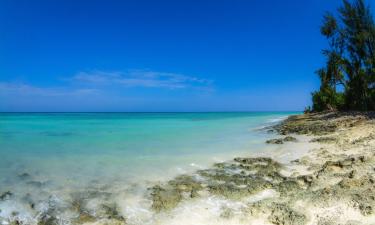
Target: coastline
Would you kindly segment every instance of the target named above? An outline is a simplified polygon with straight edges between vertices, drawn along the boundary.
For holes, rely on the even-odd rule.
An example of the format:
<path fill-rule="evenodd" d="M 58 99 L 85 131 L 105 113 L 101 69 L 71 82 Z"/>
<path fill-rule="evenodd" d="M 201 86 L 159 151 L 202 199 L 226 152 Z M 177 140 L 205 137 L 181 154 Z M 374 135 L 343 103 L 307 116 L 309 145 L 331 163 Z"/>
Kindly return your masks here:
<path fill-rule="evenodd" d="M 16 213 L 8 212 L 11 217 L 5 224 L 17 225 L 22 224 L 51 225 L 64 224 L 85 225 L 156 224 L 164 225 L 187 224 L 221 224 L 226 225 L 251 224 L 375 224 L 375 191 L 374 187 L 375 137 L 375 118 L 373 113 L 326 113 L 291 116 L 273 126 L 264 128 L 264 132 L 269 132 L 274 139 L 269 140 L 268 148 L 261 152 L 251 154 L 215 164 L 211 167 L 180 175 L 168 181 L 149 183 L 148 189 L 144 190 L 139 186 L 120 188 L 121 193 L 108 193 L 108 189 L 98 189 L 94 186 L 87 190 L 79 190 L 68 197 L 69 201 L 56 205 L 60 200 L 52 197 L 44 208 L 38 208 L 32 198 L 26 196 L 23 200 L 33 210 L 39 210 L 38 216 L 26 223 L 26 218 Z M 0 204 L 11 203 L 13 192 L 0 190 Z M 30 180 L 30 174 L 20 174 L 19 179 Z M 12 205 L 14 210 L 18 205 Z"/>
<path fill-rule="evenodd" d="M 375 171 L 374 167 L 375 155 L 375 126 L 374 113 L 324 113 L 292 116 L 268 130 L 281 134 L 282 140 L 287 135 L 306 135 L 308 142 L 318 144 L 301 154 L 299 158 L 286 163 L 281 163 L 269 157 L 237 158 L 229 162 L 215 164 L 211 169 L 199 171 L 195 174 L 190 176 L 180 176 L 164 184 L 154 186 L 151 190 L 154 210 L 163 212 L 174 210 L 187 199 L 194 202 L 203 202 L 195 199 L 202 198 L 208 200 L 212 195 L 229 201 L 219 209 L 222 220 L 213 220 L 209 216 L 195 223 L 202 224 L 371 224 L 375 223 L 375 184 L 374 180 Z"/>

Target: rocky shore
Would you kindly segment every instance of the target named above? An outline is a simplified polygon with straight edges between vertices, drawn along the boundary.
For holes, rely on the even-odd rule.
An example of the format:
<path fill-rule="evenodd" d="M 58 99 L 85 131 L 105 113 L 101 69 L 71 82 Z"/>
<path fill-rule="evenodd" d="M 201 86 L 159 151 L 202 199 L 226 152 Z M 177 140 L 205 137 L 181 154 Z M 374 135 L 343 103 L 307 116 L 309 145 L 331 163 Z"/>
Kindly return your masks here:
<path fill-rule="evenodd" d="M 275 126 L 267 128 L 268 132 L 279 134 L 279 138 L 268 140 L 266 144 L 280 146 L 288 144 L 298 144 L 300 135 L 307 135 L 315 147 L 301 157 L 286 163 L 270 157 L 238 157 L 230 161 L 214 164 L 211 168 L 199 170 L 192 174 L 181 175 L 167 182 L 151 185 L 146 192 L 152 220 L 149 224 L 176 224 L 168 221 L 180 221 L 179 224 L 185 224 L 186 219 L 180 218 L 178 213 L 186 205 L 199 205 L 215 199 L 225 203 L 216 205 L 218 213 L 217 219 L 210 219 L 210 224 L 275 224 L 279 225 L 308 224 L 330 225 L 337 224 L 351 225 L 358 224 L 375 224 L 375 113 L 338 113 L 333 112 L 321 114 L 309 114 L 292 116 Z M 105 224 L 109 225 L 134 224 L 117 204 L 112 194 L 100 189 L 95 189 L 82 192 L 72 193 L 69 202 L 64 203 L 63 208 L 54 206 L 52 198 L 48 210 L 38 213 L 33 224 L 42 225 L 75 224 Z M 0 224 L 27 224 L 18 216 L 18 212 L 14 210 L 12 220 L 0 220 Z M 0 201 L 11 201 L 14 196 L 11 190 L 0 192 Z M 29 204 L 30 210 L 37 211 L 39 206 L 29 195 L 22 199 Z M 26 173 L 18 176 L 31 186 L 31 176 Z M 61 219 L 61 213 L 70 212 L 71 218 L 68 222 Z M 198 214 L 206 214 L 212 205 L 198 209 Z M 191 224 L 209 224 L 205 222 L 194 222 L 188 218 Z M 92 206 L 93 200 L 100 203 Z"/>
<path fill-rule="evenodd" d="M 326 113 L 324 114 L 312 114 L 292 116 L 280 124 L 269 128 L 270 132 L 277 132 L 285 137 L 266 141 L 270 144 L 282 144 L 286 141 L 298 141 L 291 135 L 298 134 L 314 136 L 310 141 L 320 143 L 319 148 L 311 149 L 308 154 L 287 164 L 282 164 L 270 158 L 263 157 L 251 158 L 237 158 L 229 162 L 215 164 L 211 169 L 201 170 L 193 175 L 186 175 L 178 177 L 165 184 L 157 185 L 150 189 L 151 195 L 153 201 L 152 208 L 158 212 L 171 210 L 186 200 L 214 195 L 244 203 L 239 209 L 223 208 L 221 217 L 226 218 L 237 217 L 245 224 L 276 224 L 280 225 L 305 224 L 375 224 L 375 118 L 373 113 Z M 265 196 L 257 200 L 258 195 Z"/>

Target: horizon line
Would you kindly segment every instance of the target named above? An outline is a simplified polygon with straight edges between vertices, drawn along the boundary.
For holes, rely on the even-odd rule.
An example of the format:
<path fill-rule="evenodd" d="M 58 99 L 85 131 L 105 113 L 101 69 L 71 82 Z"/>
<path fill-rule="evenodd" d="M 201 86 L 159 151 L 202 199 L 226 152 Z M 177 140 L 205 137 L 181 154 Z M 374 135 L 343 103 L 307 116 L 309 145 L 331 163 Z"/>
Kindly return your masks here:
<path fill-rule="evenodd" d="M 303 110 L 274 110 L 276 111 L 268 110 L 252 110 L 250 111 L 0 111 L 0 115 L 2 113 L 242 113 L 261 112 L 303 112 Z"/>

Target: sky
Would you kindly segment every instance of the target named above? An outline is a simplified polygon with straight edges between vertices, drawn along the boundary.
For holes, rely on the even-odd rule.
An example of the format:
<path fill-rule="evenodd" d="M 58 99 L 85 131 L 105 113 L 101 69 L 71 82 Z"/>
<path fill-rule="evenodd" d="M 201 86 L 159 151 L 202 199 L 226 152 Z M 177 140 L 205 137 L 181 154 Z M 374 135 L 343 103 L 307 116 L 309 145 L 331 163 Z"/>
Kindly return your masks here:
<path fill-rule="evenodd" d="M 326 39 L 320 35 L 319 28 L 325 11 L 333 11 L 341 4 L 340 0 L 178 0 L 124 0 L 32 0 L 0 0 L 0 112 L 24 111 L 28 112 L 127 111 L 301 111 L 311 103 L 311 92 L 319 88 L 319 81 L 314 72 L 324 64 L 321 50 L 326 47 Z"/>

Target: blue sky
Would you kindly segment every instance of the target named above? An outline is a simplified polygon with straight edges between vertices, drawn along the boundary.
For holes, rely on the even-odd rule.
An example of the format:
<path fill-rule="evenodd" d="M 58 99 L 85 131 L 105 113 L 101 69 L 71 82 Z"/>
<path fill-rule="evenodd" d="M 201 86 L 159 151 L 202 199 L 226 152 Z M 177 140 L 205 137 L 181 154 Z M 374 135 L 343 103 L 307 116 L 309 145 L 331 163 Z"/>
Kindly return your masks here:
<path fill-rule="evenodd" d="M 310 103 L 310 93 L 320 85 L 314 71 L 324 63 L 320 50 L 326 46 L 325 40 L 318 32 L 324 11 L 334 11 L 340 4 L 340 0 L 225 0 L 183 0 L 179 1 L 153 0 L 122 1 L 106 0 L 80 1 L 74 0 L 1 0 L 0 5 L 0 111 L 210 111 L 301 110 Z"/>

